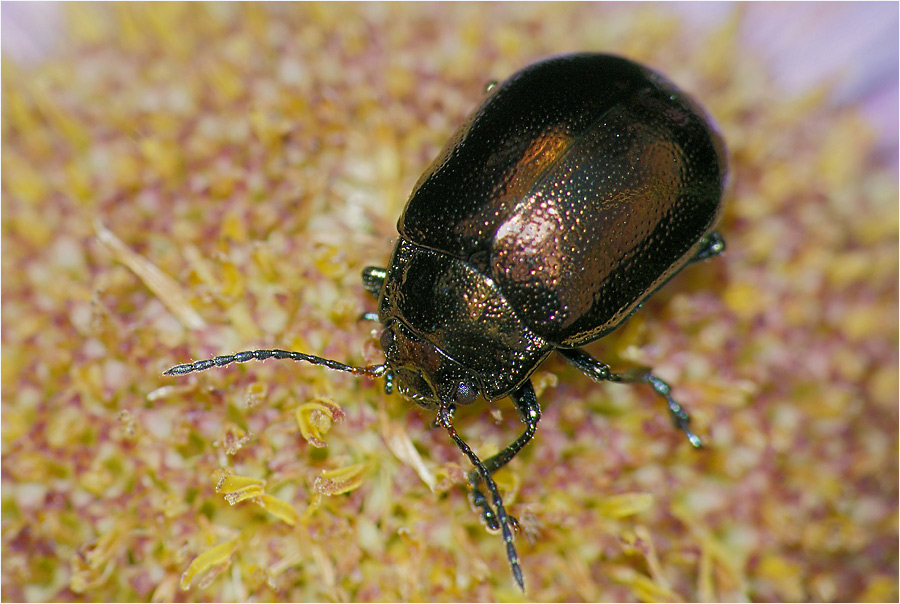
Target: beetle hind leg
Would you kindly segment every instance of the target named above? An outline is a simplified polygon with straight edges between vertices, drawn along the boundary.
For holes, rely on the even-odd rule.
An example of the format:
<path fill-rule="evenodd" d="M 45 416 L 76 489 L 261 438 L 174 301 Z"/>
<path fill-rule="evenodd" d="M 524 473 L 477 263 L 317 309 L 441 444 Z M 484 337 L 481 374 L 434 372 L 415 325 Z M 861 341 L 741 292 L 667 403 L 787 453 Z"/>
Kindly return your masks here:
<path fill-rule="evenodd" d="M 717 232 L 712 232 L 702 238 L 697 252 L 690 262 L 699 262 L 718 255 L 725 251 L 725 242 L 722 236 Z"/>
<path fill-rule="evenodd" d="M 520 419 L 525 426 L 524 432 L 514 441 L 498 453 L 483 462 L 486 469 L 491 474 L 505 465 L 534 437 L 541 414 L 541 410 L 530 381 L 526 381 L 521 387 L 510 395 L 516 406 Z M 494 531 L 500 529 L 500 524 L 486 497 L 479 487 L 482 481 L 482 477 L 478 471 L 472 470 L 467 477 L 472 487 L 471 496 L 473 505 L 481 510 L 483 519 L 488 529 Z"/>
<path fill-rule="evenodd" d="M 631 384 L 640 383 L 648 384 L 661 396 L 666 400 L 668 409 L 675 425 L 685 433 L 690 443 L 696 448 L 702 448 L 702 443 L 699 437 L 691 431 L 689 426 L 691 419 L 688 413 L 671 395 L 671 388 L 667 383 L 646 368 L 639 368 L 619 374 L 611 372 L 607 365 L 595 359 L 580 349 L 558 349 L 557 352 L 563 356 L 567 361 L 595 381 L 606 381 Z"/>

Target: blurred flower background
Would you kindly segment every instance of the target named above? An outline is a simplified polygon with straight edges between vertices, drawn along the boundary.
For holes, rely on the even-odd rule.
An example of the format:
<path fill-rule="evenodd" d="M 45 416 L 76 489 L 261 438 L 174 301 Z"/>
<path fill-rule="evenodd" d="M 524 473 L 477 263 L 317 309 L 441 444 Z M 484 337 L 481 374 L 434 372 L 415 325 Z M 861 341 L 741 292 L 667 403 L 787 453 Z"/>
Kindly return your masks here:
<path fill-rule="evenodd" d="M 647 364 L 671 383 L 708 447 L 694 452 L 649 390 L 594 384 L 553 358 L 534 375 L 544 413 L 537 437 L 497 479 L 522 528 L 517 541 L 530 600 L 737 600 L 896 601 L 898 561 L 898 7 L 896 3 L 713 4 L 2 4 L 2 600 L 231 600 L 518 600 L 499 537 L 486 532 L 465 499 L 465 460 L 425 413 L 375 384 L 313 367 L 270 361 L 173 380 L 159 374 L 172 364 L 238 350 L 278 346 L 356 363 L 381 362 L 376 331 L 356 318 L 376 305 L 359 286 L 362 267 L 387 262 L 398 214 L 418 176 L 481 97 L 483 87 L 546 55 L 577 50 L 613 52 L 647 63 L 693 94 L 718 122 L 731 153 L 730 185 L 721 229 L 729 246 L 724 256 L 683 271 L 618 331 L 589 348 L 615 368 Z M 463 410 L 456 426 L 480 455 L 488 456 L 519 434 L 516 414 L 507 401 Z"/>

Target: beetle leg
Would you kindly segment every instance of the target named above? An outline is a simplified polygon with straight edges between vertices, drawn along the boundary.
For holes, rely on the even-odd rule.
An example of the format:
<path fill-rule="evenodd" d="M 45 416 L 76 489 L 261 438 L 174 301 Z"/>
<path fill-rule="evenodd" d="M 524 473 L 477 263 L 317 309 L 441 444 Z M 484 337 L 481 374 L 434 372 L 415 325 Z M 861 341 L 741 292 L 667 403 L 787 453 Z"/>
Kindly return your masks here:
<path fill-rule="evenodd" d="M 383 268 L 369 266 L 364 269 L 362 273 L 362 278 L 364 289 L 373 295 L 377 297 L 380 293 L 387 274 L 387 270 Z"/>
<path fill-rule="evenodd" d="M 385 394 L 390 395 L 393 393 L 394 387 L 394 373 L 391 369 L 387 369 L 384 374 L 384 390 Z"/>
<path fill-rule="evenodd" d="M 702 441 L 688 428 L 691 418 L 687 412 L 671 395 L 671 389 L 669 385 L 646 368 L 639 368 L 620 374 L 612 373 L 607 365 L 595 359 L 580 349 L 557 349 L 558 353 L 562 355 L 565 359 L 595 381 L 608 381 L 622 383 L 647 383 L 660 395 L 665 399 L 670 413 L 676 426 L 684 432 L 692 445 L 696 448 L 702 448 Z"/>
<path fill-rule="evenodd" d="M 514 578 L 520 588 L 524 593 L 524 581 L 514 544 L 512 530 L 510 526 L 510 519 L 505 510 L 496 484 L 491 477 L 491 473 L 470 447 L 457 433 L 452 423 L 454 409 L 452 405 L 443 406 L 438 410 L 436 420 L 445 430 L 461 451 L 467 456 L 486 485 L 488 490 L 492 497 L 498 520 L 499 526 L 502 530 L 503 537 L 507 552 L 507 556 Z"/>
<path fill-rule="evenodd" d="M 359 320 L 364 321 L 370 321 L 377 322 L 379 321 L 379 317 L 378 313 L 372 312 L 367 312 L 360 315 Z"/>
<path fill-rule="evenodd" d="M 510 395 L 516 406 L 520 419 L 525 425 L 525 431 L 512 443 L 498 453 L 484 461 L 485 468 L 491 474 L 508 463 L 534 436 L 541 414 L 541 410 L 530 381 L 526 381 L 521 387 Z M 485 496 L 479 488 L 481 477 L 477 471 L 471 471 L 467 477 L 472 487 L 472 504 L 482 510 L 482 516 L 489 530 L 497 530 L 499 526 L 497 519 L 490 507 Z"/>
<path fill-rule="evenodd" d="M 717 232 L 712 232 L 705 236 L 701 240 L 701 244 L 696 254 L 691 260 L 691 262 L 698 262 L 721 254 L 725 249 L 725 242 L 721 235 Z"/>

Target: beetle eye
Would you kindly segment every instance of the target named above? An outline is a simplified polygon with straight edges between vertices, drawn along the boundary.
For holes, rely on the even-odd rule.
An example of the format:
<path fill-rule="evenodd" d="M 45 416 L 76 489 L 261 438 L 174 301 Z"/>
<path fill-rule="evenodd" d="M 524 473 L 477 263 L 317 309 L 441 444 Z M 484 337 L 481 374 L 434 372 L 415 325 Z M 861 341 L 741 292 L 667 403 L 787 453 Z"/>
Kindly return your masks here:
<path fill-rule="evenodd" d="M 393 332 L 389 329 L 385 329 L 381 332 L 380 339 L 380 344 L 383 351 L 388 351 L 392 346 L 394 342 L 394 337 Z"/>
<path fill-rule="evenodd" d="M 463 382 L 456 383 L 456 391 L 454 397 L 454 402 L 459 405 L 467 405 L 473 403 L 477 397 L 478 393 L 474 387 L 467 383 Z"/>
<path fill-rule="evenodd" d="M 472 404 L 475 401 L 479 393 L 478 389 L 469 382 L 463 379 L 457 377 L 451 378 L 445 375 L 445 379 L 439 379 L 438 381 L 441 385 L 438 394 L 441 401 L 445 403 L 451 403 L 455 406 Z"/>

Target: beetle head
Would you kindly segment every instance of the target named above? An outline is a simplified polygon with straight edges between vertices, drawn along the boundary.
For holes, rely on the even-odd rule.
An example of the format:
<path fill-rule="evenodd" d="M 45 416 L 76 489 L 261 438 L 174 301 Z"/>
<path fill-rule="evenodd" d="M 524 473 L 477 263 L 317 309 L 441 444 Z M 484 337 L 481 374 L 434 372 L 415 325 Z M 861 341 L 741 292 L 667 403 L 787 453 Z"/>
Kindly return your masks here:
<path fill-rule="evenodd" d="M 401 394 L 411 399 L 421 406 L 429 409 L 444 408 L 450 405 L 466 405 L 475 401 L 479 393 L 475 375 L 450 358 L 432 343 L 417 336 L 401 322 L 396 320 L 387 324 L 381 336 L 381 344 L 389 366 Z"/>

